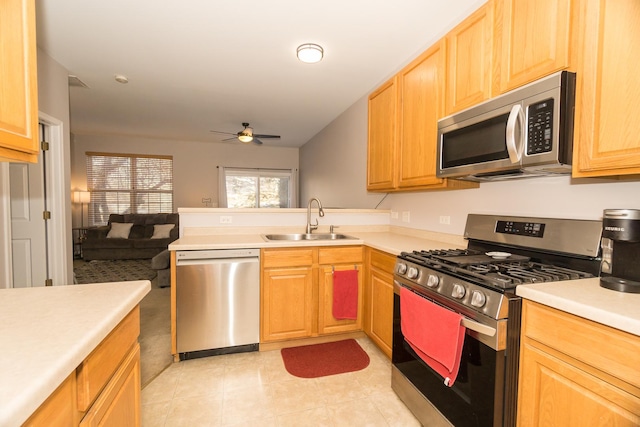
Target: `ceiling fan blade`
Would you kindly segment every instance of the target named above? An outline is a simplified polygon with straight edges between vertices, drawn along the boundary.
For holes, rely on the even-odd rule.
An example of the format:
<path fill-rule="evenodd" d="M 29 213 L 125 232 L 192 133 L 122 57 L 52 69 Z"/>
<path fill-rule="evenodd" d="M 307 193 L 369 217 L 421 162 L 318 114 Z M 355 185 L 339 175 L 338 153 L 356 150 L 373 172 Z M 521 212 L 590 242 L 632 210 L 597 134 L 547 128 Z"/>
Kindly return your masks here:
<path fill-rule="evenodd" d="M 253 140 L 252 142 L 257 145 L 261 145 L 264 143 L 258 139 L 254 136 Z"/>
<path fill-rule="evenodd" d="M 237 133 L 224 132 L 222 131 L 211 130 L 208 132 L 215 133 L 229 135 L 237 135 Z"/>
<path fill-rule="evenodd" d="M 233 136 L 235 137 L 227 138 L 222 140 L 224 143 L 224 141 L 237 140 L 237 136 Z"/>
<path fill-rule="evenodd" d="M 279 140 L 280 136 L 278 135 L 273 135 L 259 134 L 255 134 L 252 136 L 259 138 L 266 138 L 264 139 L 273 138 L 278 138 Z"/>

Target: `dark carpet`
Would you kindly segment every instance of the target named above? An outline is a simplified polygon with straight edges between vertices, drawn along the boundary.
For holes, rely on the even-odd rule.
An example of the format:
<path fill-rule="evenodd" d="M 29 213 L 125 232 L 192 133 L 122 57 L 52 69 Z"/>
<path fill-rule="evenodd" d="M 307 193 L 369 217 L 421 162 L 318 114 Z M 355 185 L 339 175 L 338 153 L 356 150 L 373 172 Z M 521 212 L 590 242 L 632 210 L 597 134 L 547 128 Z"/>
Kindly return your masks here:
<path fill-rule="evenodd" d="M 151 268 L 151 259 L 138 259 L 136 260 L 95 260 L 87 262 L 75 263 L 74 268 L 75 282 L 79 284 L 141 280 L 152 280 L 156 275 L 156 271 Z"/>
<path fill-rule="evenodd" d="M 334 342 L 281 349 L 281 353 L 287 372 L 297 377 L 306 378 L 313 378 L 350 372 L 361 370 L 365 368 L 369 365 L 370 360 L 367 354 L 354 339 L 350 339 Z"/>

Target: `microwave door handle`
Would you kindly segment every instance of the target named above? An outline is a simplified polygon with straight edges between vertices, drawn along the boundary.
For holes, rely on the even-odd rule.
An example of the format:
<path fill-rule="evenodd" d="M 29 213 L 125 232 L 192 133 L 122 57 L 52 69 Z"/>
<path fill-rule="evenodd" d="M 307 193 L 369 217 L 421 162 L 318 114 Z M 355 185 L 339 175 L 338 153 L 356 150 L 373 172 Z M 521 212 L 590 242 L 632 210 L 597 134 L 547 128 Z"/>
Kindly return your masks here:
<path fill-rule="evenodd" d="M 506 145 L 511 163 L 518 163 L 521 161 L 524 143 L 523 133 L 525 117 L 521 104 L 515 104 L 512 108 L 508 118 L 506 130 Z"/>

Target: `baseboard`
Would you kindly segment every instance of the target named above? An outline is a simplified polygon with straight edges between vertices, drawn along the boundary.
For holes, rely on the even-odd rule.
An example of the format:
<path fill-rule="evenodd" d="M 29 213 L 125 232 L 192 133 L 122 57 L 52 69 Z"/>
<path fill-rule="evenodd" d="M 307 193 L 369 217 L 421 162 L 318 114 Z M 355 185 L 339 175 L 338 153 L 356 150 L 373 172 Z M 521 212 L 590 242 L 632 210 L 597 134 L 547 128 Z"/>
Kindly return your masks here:
<path fill-rule="evenodd" d="M 283 348 L 296 347 L 300 346 L 318 344 L 343 340 L 346 339 L 354 339 L 367 337 L 363 331 L 356 331 L 347 333 L 335 334 L 324 336 L 306 338 L 266 343 L 260 343 L 259 347 L 259 351 L 265 351 L 278 350 Z"/>

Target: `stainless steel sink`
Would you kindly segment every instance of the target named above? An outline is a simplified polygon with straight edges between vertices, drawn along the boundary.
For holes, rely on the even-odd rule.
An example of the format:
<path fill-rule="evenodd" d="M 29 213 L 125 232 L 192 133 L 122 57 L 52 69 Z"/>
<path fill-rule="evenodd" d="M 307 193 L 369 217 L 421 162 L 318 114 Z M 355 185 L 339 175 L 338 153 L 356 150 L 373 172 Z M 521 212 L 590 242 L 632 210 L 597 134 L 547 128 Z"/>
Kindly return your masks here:
<path fill-rule="evenodd" d="M 354 240 L 357 238 L 342 234 L 328 233 L 324 234 L 320 233 L 317 234 L 309 233 L 307 234 L 266 234 L 261 236 L 267 241 L 297 241 L 330 240 L 347 240 L 351 239 Z"/>

